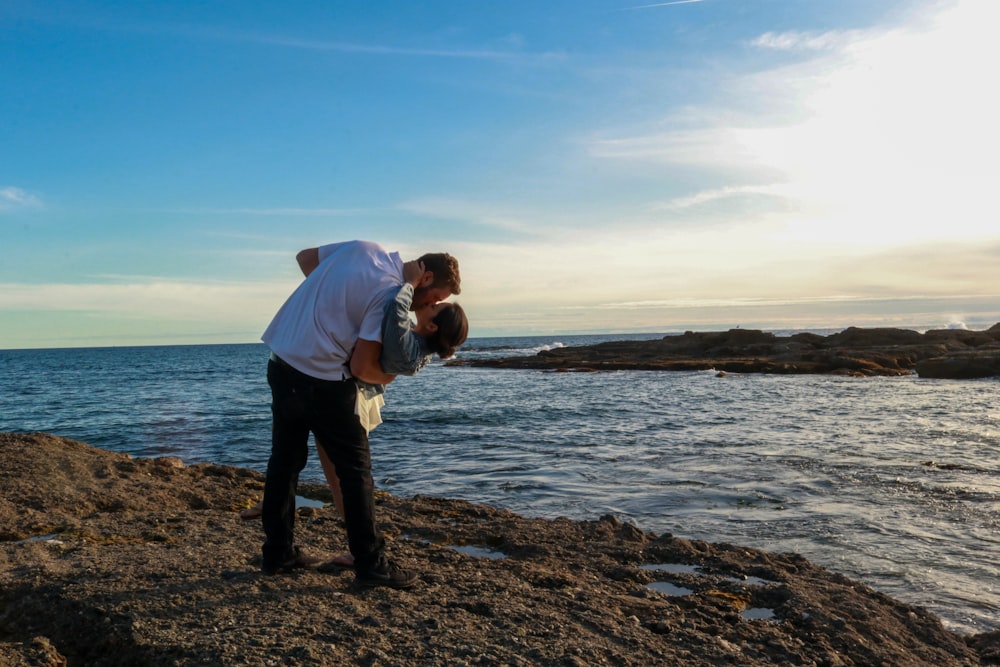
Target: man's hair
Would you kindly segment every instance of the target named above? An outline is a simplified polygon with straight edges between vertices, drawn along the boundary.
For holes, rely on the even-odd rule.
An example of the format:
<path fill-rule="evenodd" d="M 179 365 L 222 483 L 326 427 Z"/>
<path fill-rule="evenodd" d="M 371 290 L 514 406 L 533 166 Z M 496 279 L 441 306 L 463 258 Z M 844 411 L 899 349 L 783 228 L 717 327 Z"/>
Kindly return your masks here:
<path fill-rule="evenodd" d="M 431 352 L 438 354 L 439 358 L 446 359 L 452 357 L 458 347 L 466 341 L 468 334 L 468 321 L 464 311 L 458 303 L 443 303 L 444 307 L 436 314 L 432 321 L 438 328 L 426 338 Z"/>
<path fill-rule="evenodd" d="M 461 291 L 461 281 L 458 262 L 456 258 L 446 253 L 427 253 L 419 258 L 418 262 L 423 262 L 425 269 L 433 272 L 434 276 L 433 288 L 447 287 L 452 295 L 458 295 Z"/>

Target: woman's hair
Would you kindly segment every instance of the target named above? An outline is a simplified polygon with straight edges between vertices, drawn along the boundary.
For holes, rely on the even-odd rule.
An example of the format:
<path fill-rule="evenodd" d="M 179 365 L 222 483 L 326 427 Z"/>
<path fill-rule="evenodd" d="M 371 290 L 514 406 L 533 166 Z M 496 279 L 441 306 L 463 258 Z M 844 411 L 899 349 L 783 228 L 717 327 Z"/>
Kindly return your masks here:
<path fill-rule="evenodd" d="M 426 338 L 431 352 L 438 354 L 439 358 L 446 359 L 452 357 L 458 347 L 466 341 L 468 334 L 468 320 L 462 307 L 456 303 L 445 303 L 443 308 L 436 314 L 432 321 L 438 328 Z"/>

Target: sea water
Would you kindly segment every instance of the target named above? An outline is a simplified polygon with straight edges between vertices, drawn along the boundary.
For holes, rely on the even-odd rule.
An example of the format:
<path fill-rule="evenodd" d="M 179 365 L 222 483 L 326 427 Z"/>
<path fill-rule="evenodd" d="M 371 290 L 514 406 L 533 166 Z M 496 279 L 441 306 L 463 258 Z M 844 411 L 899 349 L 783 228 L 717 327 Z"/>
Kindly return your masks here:
<path fill-rule="evenodd" d="M 436 361 L 414 377 L 401 377 L 389 386 L 381 425 L 371 435 L 375 485 L 399 496 L 430 494 L 491 504 L 531 516 L 594 519 L 609 512 L 648 531 L 798 554 L 898 599 L 938 613 L 948 627 L 966 634 L 1000 629 L 1000 380 L 954 381 L 901 377 L 872 378 L 640 371 L 585 373 L 451 367 Z M 270 398 L 265 379 L 267 348 L 253 344 L 0 351 L 0 431 L 46 431 L 135 456 L 179 456 L 189 463 L 208 462 L 265 470 L 270 446 Z M 533 354 L 547 347 L 659 336 L 660 334 L 472 339 L 458 354 L 468 358 Z M 321 482 L 321 471 L 314 453 L 302 477 Z"/>

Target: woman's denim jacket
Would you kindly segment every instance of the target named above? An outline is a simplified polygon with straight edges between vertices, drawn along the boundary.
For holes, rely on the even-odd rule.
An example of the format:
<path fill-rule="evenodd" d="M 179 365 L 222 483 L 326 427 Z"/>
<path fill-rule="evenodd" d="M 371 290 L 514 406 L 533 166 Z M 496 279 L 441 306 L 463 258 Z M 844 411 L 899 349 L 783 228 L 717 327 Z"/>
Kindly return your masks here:
<path fill-rule="evenodd" d="M 383 372 L 390 374 L 414 375 L 430 361 L 431 353 L 424 338 L 413 332 L 409 312 L 415 290 L 411 284 L 405 283 L 398 290 L 394 298 L 387 301 L 384 313 L 382 327 L 382 348 L 379 361 Z M 385 384 L 371 384 L 357 381 L 359 388 L 368 399 L 385 392 Z"/>

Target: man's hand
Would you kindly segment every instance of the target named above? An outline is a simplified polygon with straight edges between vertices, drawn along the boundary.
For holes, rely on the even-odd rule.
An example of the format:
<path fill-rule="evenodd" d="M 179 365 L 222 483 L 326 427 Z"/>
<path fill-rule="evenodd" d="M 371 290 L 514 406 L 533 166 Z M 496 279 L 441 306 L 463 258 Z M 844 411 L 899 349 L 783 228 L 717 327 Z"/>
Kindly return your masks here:
<path fill-rule="evenodd" d="M 373 384 L 388 384 L 396 377 L 383 372 L 379 363 L 379 359 L 383 345 L 378 342 L 362 339 L 358 339 L 351 356 L 350 363 L 351 374 L 361 381 Z"/>
<path fill-rule="evenodd" d="M 422 280 L 426 271 L 424 263 L 419 261 L 414 261 L 404 264 L 404 281 L 416 288 Z"/>

